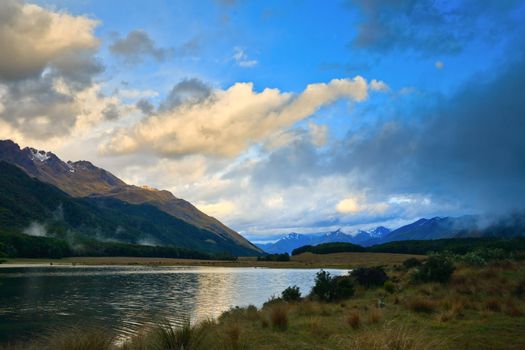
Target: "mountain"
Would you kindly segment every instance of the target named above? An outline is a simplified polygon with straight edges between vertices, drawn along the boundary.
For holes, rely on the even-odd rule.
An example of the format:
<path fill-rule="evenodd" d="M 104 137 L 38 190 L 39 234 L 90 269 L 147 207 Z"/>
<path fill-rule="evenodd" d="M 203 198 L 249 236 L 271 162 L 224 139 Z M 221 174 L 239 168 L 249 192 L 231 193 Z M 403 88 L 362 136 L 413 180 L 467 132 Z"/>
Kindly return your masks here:
<path fill-rule="evenodd" d="M 366 243 L 374 239 L 377 239 L 390 232 L 389 228 L 382 227 L 378 227 L 372 230 L 368 231 L 359 230 L 356 235 L 346 234 L 339 229 L 333 232 L 308 234 L 291 233 L 283 237 L 274 243 L 261 244 L 257 245 L 266 252 L 274 254 L 279 253 L 290 253 L 295 249 L 307 245 L 316 245 L 326 243 L 336 243 L 334 242 L 350 243 L 362 245 L 367 245 Z"/>
<path fill-rule="evenodd" d="M 176 197 L 168 191 L 154 189 L 146 186 L 142 187 L 127 184 L 106 170 L 97 167 L 88 161 L 64 162 L 51 152 L 42 151 L 27 147 L 22 149 L 15 143 L 9 140 L 0 141 L 0 160 L 16 165 L 32 177 L 55 186 L 73 197 L 114 198 L 132 204 L 149 204 L 172 216 L 198 228 L 205 230 L 216 236 L 214 240 L 223 240 L 232 241 L 252 254 L 260 254 L 261 250 L 236 232 L 226 226 L 216 219 L 207 215 L 185 200 Z"/>
<path fill-rule="evenodd" d="M 113 198 L 90 197 L 74 198 L 54 186 L 31 177 L 14 165 L 0 161 L 0 229 L 24 233 L 31 236 L 52 237 L 67 241 L 73 246 L 81 245 L 86 239 L 107 242 L 115 242 L 148 245 L 171 246 L 209 253 L 220 253 L 227 252 L 234 255 L 253 255 L 254 251 L 239 245 L 235 240 L 217 236 L 215 233 L 195 226 L 168 214 L 149 204 L 132 204 Z"/>
<path fill-rule="evenodd" d="M 479 225 L 483 220 L 478 216 L 471 215 L 458 217 L 434 217 L 430 219 L 422 218 L 410 224 L 403 226 L 367 243 L 378 244 L 395 241 L 414 240 L 431 240 L 449 238 L 484 237 L 512 237 L 525 236 L 525 216 L 521 213 L 514 213 L 503 216 L 489 224 Z"/>

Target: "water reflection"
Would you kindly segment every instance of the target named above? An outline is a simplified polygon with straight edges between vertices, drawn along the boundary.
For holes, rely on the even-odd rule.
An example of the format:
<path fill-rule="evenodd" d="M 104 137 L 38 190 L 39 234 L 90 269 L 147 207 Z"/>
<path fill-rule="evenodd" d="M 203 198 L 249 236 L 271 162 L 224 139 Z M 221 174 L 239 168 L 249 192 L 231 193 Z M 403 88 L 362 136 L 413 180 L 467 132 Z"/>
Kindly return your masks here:
<path fill-rule="evenodd" d="M 74 325 L 110 327 L 123 336 L 132 334 L 152 321 L 166 319 L 175 324 L 181 324 L 185 319 L 196 320 L 214 317 L 233 306 L 255 305 L 259 307 L 270 297 L 279 293 L 289 285 L 298 285 L 304 293 L 311 289 L 317 270 L 244 268 L 186 267 L 132 267 L 128 266 L 88 267 L 77 266 L 63 267 L 0 267 L 0 342 L 28 337 L 47 329 Z M 327 270 L 336 275 L 345 274 L 345 270 Z"/>

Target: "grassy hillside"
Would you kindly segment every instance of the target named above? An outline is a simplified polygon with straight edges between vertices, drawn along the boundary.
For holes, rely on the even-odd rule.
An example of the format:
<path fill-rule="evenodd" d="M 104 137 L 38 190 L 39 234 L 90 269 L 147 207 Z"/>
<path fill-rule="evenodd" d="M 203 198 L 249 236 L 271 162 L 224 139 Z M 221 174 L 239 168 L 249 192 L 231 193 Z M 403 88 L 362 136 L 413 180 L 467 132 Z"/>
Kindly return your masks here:
<path fill-rule="evenodd" d="M 15 166 L 0 161 L 0 228 L 19 233 L 23 232 L 35 235 L 53 237 L 71 242 L 80 239 L 117 242 L 131 244 L 166 245 L 209 253 L 220 253 L 225 252 L 235 255 L 254 255 L 253 250 L 240 246 L 232 239 L 218 236 L 209 231 L 195 227 L 148 204 L 134 205 L 111 198 L 73 198 L 55 187 L 30 177 Z"/>

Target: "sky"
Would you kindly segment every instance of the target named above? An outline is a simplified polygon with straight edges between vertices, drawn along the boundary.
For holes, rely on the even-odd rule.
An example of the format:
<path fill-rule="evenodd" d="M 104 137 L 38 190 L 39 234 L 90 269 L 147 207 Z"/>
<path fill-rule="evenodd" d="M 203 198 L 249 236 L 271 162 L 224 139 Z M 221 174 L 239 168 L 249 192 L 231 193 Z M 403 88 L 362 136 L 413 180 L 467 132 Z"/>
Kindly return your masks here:
<path fill-rule="evenodd" d="M 480 214 L 494 216 L 525 208 L 525 1 L 353 0 L 313 1 L 179 0 L 105 0 L 2 0 L 0 10 L 0 138 L 53 152 L 65 160 L 87 160 L 108 170 L 129 183 L 167 189 L 256 242 L 271 240 L 290 232 L 324 232 L 340 228 L 349 233 L 381 225 L 394 228 L 422 217 Z"/>

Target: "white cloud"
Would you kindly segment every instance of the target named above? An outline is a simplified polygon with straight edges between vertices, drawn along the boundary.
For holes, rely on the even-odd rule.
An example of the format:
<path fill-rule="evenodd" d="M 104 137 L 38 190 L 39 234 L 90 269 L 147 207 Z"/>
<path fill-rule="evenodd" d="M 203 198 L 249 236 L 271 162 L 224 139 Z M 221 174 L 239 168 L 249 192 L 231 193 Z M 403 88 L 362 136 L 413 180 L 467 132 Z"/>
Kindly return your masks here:
<path fill-rule="evenodd" d="M 146 118 L 131 128 L 120 129 L 116 131 L 110 141 L 100 146 L 101 152 L 105 154 L 125 154 L 141 151 L 149 151 L 170 156 L 193 154 L 204 154 L 225 157 L 237 156 L 252 144 L 260 142 L 288 128 L 295 123 L 309 117 L 320 108 L 342 98 L 354 101 L 363 101 L 368 96 L 368 85 L 365 79 L 358 76 L 352 79 L 335 79 L 327 83 L 310 84 L 298 95 L 267 88 L 260 92 L 254 91 L 252 83 L 237 83 L 225 90 L 217 90 L 209 97 L 198 103 L 188 103 L 179 105 L 172 109 Z"/>
<path fill-rule="evenodd" d="M 255 66 L 259 63 L 258 62 L 257 60 L 249 59 L 247 54 L 246 53 L 243 49 L 239 47 L 235 47 L 234 49 L 234 53 L 232 57 L 235 62 L 241 67 L 246 68 L 250 68 Z"/>
<path fill-rule="evenodd" d="M 222 201 L 214 203 L 197 203 L 196 205 L 198 209 L 206 213 L 211 216 L 216 217 L 225 217 L 236 209 L 236 207 L 234 203 L 230 201 Z"/>
<path fill-rule="evenodd" d="M 370 89 L 375 91 L 388 92 L 390 89 L 388 85 L 382 81 L 380 81 L 373 79 L 370 83 Z"/>

